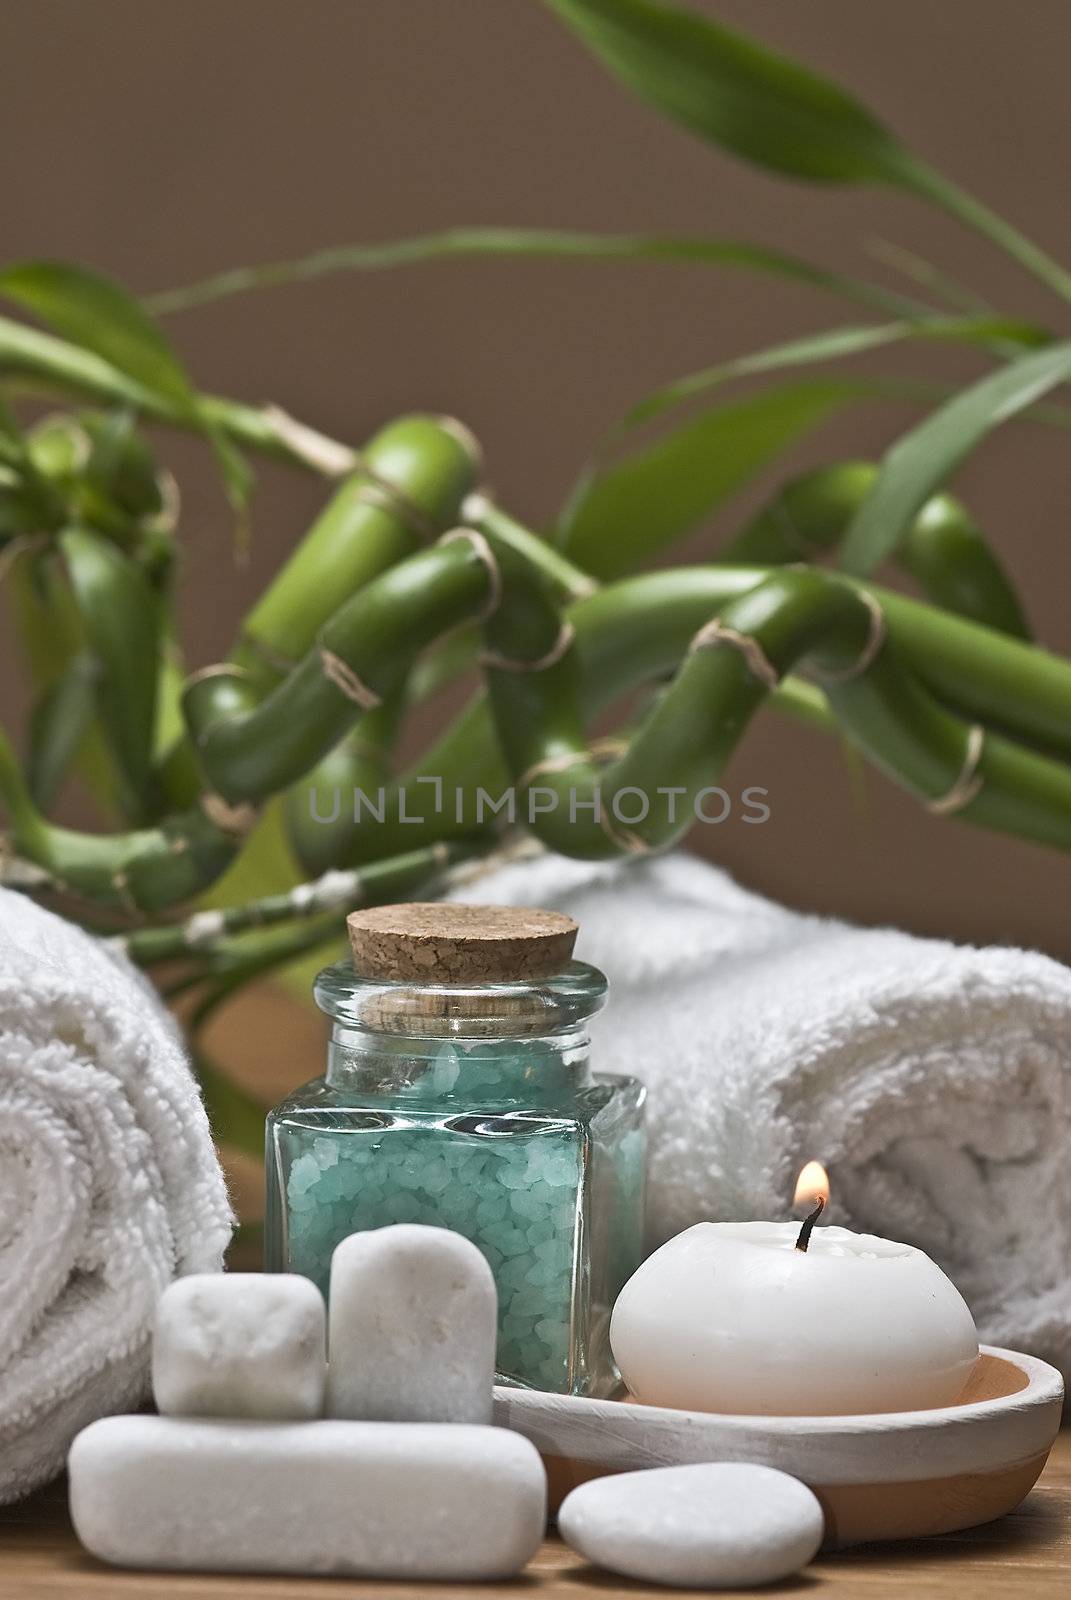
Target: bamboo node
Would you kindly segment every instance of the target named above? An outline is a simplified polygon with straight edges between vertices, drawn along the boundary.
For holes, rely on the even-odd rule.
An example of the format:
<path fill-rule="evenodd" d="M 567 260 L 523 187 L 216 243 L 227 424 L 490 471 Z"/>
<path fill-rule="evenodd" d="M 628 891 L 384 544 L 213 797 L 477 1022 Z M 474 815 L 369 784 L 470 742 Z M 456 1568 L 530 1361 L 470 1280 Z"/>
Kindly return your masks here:
<path fill-rule="evenodd" d="M 361 900 L 364 892 L 363 878 L 359 871 L 332 869 L 325 872 L 316 883 L 313 905 L 316 910 L 325 910 L 351 908 Z"/>
<path fill-rule="evenodd" d="M 752 636 L 723 624 L 718 617 L 702 626 L 689 645 L 689 654 L 726 644 L 739 651 L 743 656 L 752 675 L 770 690 L 776 689 L 780 683 L 781 675 L 768 657 L 759 641 Z"/>
<path fill-rule="evenodd" d="M 975 723 L 969 730 L 963 765 L 953 785 L 944 795 L 925 801 L 925 809 L 932 814 L 944 816 L 961 811 L 975 799 L 984 784 L 978 768 L 984 748 L 985 730 Z"/>
<path fill-rule="evenodd" d="M 607 807 L 600 804 L 598 821 L 600 826 L 617 848 L 627 854 L 648 854 L 652 847 L 632 830 L 623 826 L 616 826 Z"/>
<path fill-rule="evenodd" d="M 396 485 L 366 466 L 367 481 L 358 486 L 354 497 L 358 502 L 369 505 L 398 518 L 413 533 L 420 539 L 429 542 L 436 538 L 439 529 Z"/>
<path fill-rule="evenodd" d="M 128 914 L 136 915 L 140 912 L 140 908 L 131 890 L 127 873 L 120 869 L 113 873 L 111 879 L 111 884 L 122 907 Z"/>
<path fill-rule="evenodd" d="M 505 866 L 535 859 L 547 853 L 545 847 L 533 834 L 518 832 L 500 846 L 479 857 L 462 860 L 453 866 L 448 875 L 447 886 L 451 891 L 473 885 Z M 440 840 L 434 848 L 445 843 Z"/>
<path fill-rule="evenodd" d="M 172 472 L 166 468 L 159 468 L 154 476 L 161 500 L 160 510 L 146 520 L 144 525 L 147 531 L 162 533 L 168 535 L 174 533 L 179 524 L 181 511 L 181 491 L 177 480 Z"/>
<path fill-rule="evenodd" d="M 589 753 L 591 757 L 597 764 L 610 762 L 621 757 L 627 753 L 629 747 L 627 741 L 617 736 L 609 735 L 593 741 Z"/>
<path fill-rule="evenodd" d="M 290 892 L 289 899 L 290 907 L 295 914 L 305 916 L 321 910 L 353 905 L 361 895 L 361 874 L 355 870 L 330 869 L 316 879 L 296 886 Z"/>
<path fill-rule="evenodd" d="M 584 750 L 563 753 L 557 756 L 544 758 L 528 767 L 517 780 L 516 787 L 520 793 L 528 788 L 536 778 L 559 773 L 566 770 L 572 766 L 582 764 L 590 759 L 590 753 Z"/>
<path fill-rule="evenodd" d="M 246 836 L 257 822 L 258 810 L 250 801 L 233 804 L 225 800 L 223 796 L 213 791 L 204 791 L 199 798 L 200 809 L 208 821 L 221 832 L 240 838 Z"/>
<path fill-rule="evenodd" d="M 290 656 L 256 635 L 247 631 L 242 632 L 242 644 L 273 670 L 287 674 L 298 665 L 297 659 Z"/>
<path fill-rule="evenodd" d="M 478 661 L 483 666 L 518 674 L 537 673 L 548 669 L 560 662 L 572 645 L 575 637 L 575 628 L 569 620 L 563 620 L 554 643 L 542 656 L 529 660 L 510 657 L 493 650 L 480 651 Z"/>
<path fill-rule="evenodd" d="M 627 742 L 616 736 L 607 736 L 593 742 L 590 749 L 565 753 L 561 755 L 546 758 L 527 768 L 517 781 L 516 786 L 519 792 L 525 790 L 537 777 L 554 774 L 567 770 L 572 766 L 590 762 L 596 765 L 603 765 L 624 755 L 628 748 Z"/>
<path fill-rule="evenodd" d="M 318 648 L 322 669 L 325 677 L 331 682 L 350 700 L 366 711 L 374 709 L 383 703 L 381 696 L 363 681 L 352 667 L 337 654 L 321 644 Z"/>
<path fill-rule="evenodd" d="M 474 529 L 460 527 L 443 534 L 438 543 L 442 545 L 465 540 L 471 544 L 476 555 L 487 571 L 489 580 L 489 590 L 487 602 L 483 610 L 473 620 L 479 622 L 485 622 L 497 611 L 502 599 L 503 581 L 499 565 L 489 542 L 483 534 Z"/>
<path fill-rule="evenodd" d="M 287 445 L 294 455 L 305 464 L 329 477 L 341 477 L 351 472 L 360 465 L 360 457 L 354 450 L 299 422 L 283 409 L 273 404 L 263 407 L 263 415 L 280 441 Z"/>
<path fill-rule="evenodd" d="M 202 681 L 217 677 L 230 677 L 247 680 L 251 679 L 252 675 L 248 669 L 237 664 L 225 662 L 210 664 L 196 670 L 184 680 L 183 689 L 184 694 L 191 688 Z"/>
<path fill-rule="evenodd" d="M 481 522 L 491 508 L 494 498 L 488 489 L 473 490 L 466 495 L 461 504 L 460 511 L 462 522 L 467 524 Z"/>
<path fill-rule="evenodd" d="M 226 916 L 222 910 L 208 910 L 197 913 L 189 918 L 182 930 L 183 942 L 188 949 L 195 950 L 211 944 L 226 931 Z"/>
<path fill-rule="evenodd" d="M 842 683 L 852 681 L 866 672 L 874 662 L 884 645 L 887 634 L 887 626 L 884 611 L 875 597 L 867 591 L 861 589 L 854 592 L 867 608 L 869 615 L 868 637 L 860 654 L 856 661 L 844 669 L 823 670 L 815 669 L 812 676 L 823 683 Z"/>
<path fill-rule="evenodd" d="M 472 526 L 477 531 L 494 507 L 495 499 L 493 490 L 486 486 L 469 492 L 461 502 L 460 513 L 462 523 Z M 600 585 L 594 578 L 578 572 L 575 576 L 561 580 L 562 591 L 570 601 L 584 600 L 599 591 Z"/>
<path fill-rule="evenodd" d="M 599 591 L 600 585 L 596 579 L 586 575 L 581 575 L 569 581 L 568 588 L 568 595 L 571 600 L 578 601 L 589 598 Z"/>
<path fill-rule="evenodd" d="M 483 461 L 483 451 L 475 432 L 459 419 L 449 414 L 439 414 L 434 419 L 438 426 L 461 446 L 476 473 L 482 471 Z"/>

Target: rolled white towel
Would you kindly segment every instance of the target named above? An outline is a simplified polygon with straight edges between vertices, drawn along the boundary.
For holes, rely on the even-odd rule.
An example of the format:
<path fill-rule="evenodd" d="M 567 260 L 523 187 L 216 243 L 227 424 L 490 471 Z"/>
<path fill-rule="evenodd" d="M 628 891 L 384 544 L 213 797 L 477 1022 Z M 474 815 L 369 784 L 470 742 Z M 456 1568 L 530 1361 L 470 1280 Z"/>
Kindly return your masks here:
<path fill-rule="evenodd" d="M 506 867 L 457 893 L 457 898 L 565 909 L 581 922 L 577 954 L 603 968 L 611 980 L 611 1003 L 592 1031 L 601 1069 L 636 1074 L 649 1085 L 652 1139 L 648 1222 L 652 1247 L 699 1219 L 787 1218 L 796 1171 L 813 1156 L 832 1170 L 831 1221 L 918 1244 L 951 1274 L 973 1309 L 983 1338 L 1045 1356 L 1071 1377 L 1071 970 L 1041 954 L 1008 948 L 970 948 L 885 929 L 868 930 L 783 909 L 741 889 L 724 873 L 688 855 L 676 854 L 632 864 L 592 866 L 548 856 Z"/>
<path fill-rule="evenodd" d="M 98 1416 L 136 1406 L 146 1393 L 150 1334 L 156 1300 L 172 1276 L 219 1269 L 233 1220 L 203 1106 L 173 1024 L 150 986 L 126 961 L 89 935 L 11 891 L 0 890 L 0 1500 L 15 1499 L 60 1470 L 75 1433 Z"/>

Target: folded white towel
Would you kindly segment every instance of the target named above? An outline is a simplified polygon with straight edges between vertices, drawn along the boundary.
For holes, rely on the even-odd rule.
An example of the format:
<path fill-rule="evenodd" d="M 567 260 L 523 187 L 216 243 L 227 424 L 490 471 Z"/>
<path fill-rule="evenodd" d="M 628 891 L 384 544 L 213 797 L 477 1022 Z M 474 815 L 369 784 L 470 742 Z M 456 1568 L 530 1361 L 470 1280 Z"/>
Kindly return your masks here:
<path fill-rule="evenodd" d="M 833 1193 L 827 1220 L 915 1243 L 951 1274 L 975 1312 L 983 1339 L 1036 1353 L 1071 1372 L 1071 970 L 1040 954 L 1005 948 L 975 949 L 793 913 L 740 889 L 725 873 L 679 853 L 627 866 L 589 866 L 549 856 L 510 866 L 458 893 L 457 897 L 568 910 L 582 925 L 577 953 L 605 970 L 611 981 L 611 1004 L 592 1030 L 600 1069 L 638 1074 L 649 1085 L 652 1136 L 649 1219 L 652 1246 L 699 1219 L 787 1218 L 797 1170 L 812 1156 L 829 1166 Z"/>
<path fill-rule="evenodd" d="M 134 1407 L 145 1396 L 152 1317 L 160 1291 L 176 1274 L 219 1269 L 232 1226 L 230 1209 L 203 1107 L 175 1029 L 151 987 L 123 959 L 86 934 L 11 891 L 0 890 L 0 1502 L 16 1498 L 60 1470 L 74 1435 L 97 1416 Z"/>

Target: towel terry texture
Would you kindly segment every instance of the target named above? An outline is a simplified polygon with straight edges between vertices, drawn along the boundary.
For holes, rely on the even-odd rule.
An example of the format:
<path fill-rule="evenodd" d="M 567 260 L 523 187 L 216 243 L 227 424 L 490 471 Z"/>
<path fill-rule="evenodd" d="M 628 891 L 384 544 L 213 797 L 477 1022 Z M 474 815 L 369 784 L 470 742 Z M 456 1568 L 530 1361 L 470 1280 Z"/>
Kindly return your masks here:
<path fill-rule="evenodd" d="M 59 1471 L 74 1434 L 98 1416 L 136 1406 L 146 1394 L 150 1335 L 156 1298 L 174 1275 L 219 1269 L 231 1229 L 230 1207 L 201 1101 L 175 1029 L 151 987 L 120 955 L 12 891 L 0 890 L 0 1502 L 16 1498 Z"/>
<path fill-rule="evenodd" d="M 833 1222 L 915 1243 L 952 1275 L 976 1315 L 982 1339 L 1039 1354 L 1071 1376 L 1071 971 L 1043 955 L 1010 948 L 968 948 L 885 929 L 867 930 L 783 909 L 739 888 L 726 874 L 692 857 L 677 854 L 629 865 L 590 865 L 547 856 L 503 868 L 455 897 L 547 907 L 571 912 L 582 926 L 576 954 L 602 968 L 611 980 L 611 1004 L 592 1029 L 599 1069 L 638 1075 L 648 1084 L 652 1141 L 648 1217 L 652 1246 L 701 1219 L 787 1218 L 796 1174 L 807 1158 L 819 1158 L 831 1169 Z"/>

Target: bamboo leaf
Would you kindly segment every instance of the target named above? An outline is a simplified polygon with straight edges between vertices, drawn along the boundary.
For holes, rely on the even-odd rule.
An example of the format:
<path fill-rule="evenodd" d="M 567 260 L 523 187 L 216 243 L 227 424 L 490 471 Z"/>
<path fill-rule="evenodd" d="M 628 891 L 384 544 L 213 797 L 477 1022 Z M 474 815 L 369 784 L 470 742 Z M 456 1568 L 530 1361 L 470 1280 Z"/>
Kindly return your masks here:
<path fill-rule="evenodd" d="M 180 419 L 172 406 L 121 372 L 109 362 L 82 347 L 31 326 L 0 316 L 0 377 L 40 385 L 47 390 L 130 407 L 152 415 Z"/>
<path fill-rule="evenodd" d="M 240 511 L 248 501 L 250 488 L 249 472 L 237 450 L 222 434 L 201 401 L 176 353 L 150 314 L 121 285 L 87 269 L 62 262 L 32 261 L 14 264 L 0 270 L 0 294 L 16 302 L 58 334 L 104 362 L 165 405 L 173 415 L 200 429 L 210 440 L 233 504 Z"/>
<path fill-rule="evenodd" d="M 547 4 L 584 42 L 618 80 L 665 115 L 702 137 L 779 175 L 816 182 L 879 182 L 901 187 L 934 204 L 992 242 L 1064 298 L 1071 298 L 1071 275 L 1031 240 L 906 148 L 867 108 L 827 79 L 698 14 L 653 0 L 547 0 Z"/>
<path fill-rule="evenodd" d="M 569 526 L 569 554 L 597 579 L 610 580 L 632 571 L 691 529 L 725 501 L 777 455 L 867 389 L 866 381 L 826 379 L 802 380 L 772 388 L 744 400 L 712 409 L 591 480 Z"/>
<path fill-rule="evenodd" d="M 692 132 L 766 168 L 790 177 L 822 182 L 882 182 L 912 186 L 913 158 L 864 106 L 828 80 L 701 15 L 649 0 L 546 0 L 549 6 L 629 89 Z"/>
<path fill-rule="evenodd" d="M 855 325 L 830 329 L 700 370 L 658 388 L 633 406 L 615 431 L 621 433 L 664 412 L 722 385 L 728 379 L 851 357 L 906 340 L 918 339 L 967 344 L 986 348 L 1011 341 L 1028 348 L 1048 341 L 1048 336 L 1030 322 L 989 316 L 985 317 L 912 319 L 884 324 Z"/>
<path fill-rule="evenodd" d="M 241 487 L 251 480 L 236 447 L 258 449 L 274 457 L 332 477 L 353 469 L 356 457 L 349 447 L 287 417 L 272 406 L 257 408 L 224 397 L 201 394 L 199 415 L 191 419 L 188 410 L 149 390 L 93 352 L 39 329 L 0 315 L 0 379 L 12 380 L 31 393 L 59 394 L 127 407 L 150 418 L 184 427 L 211 430 L 213 437 L 232 443 Z"/>
<path fill-rule="evenodd" d="M 142 569 L 108 540 L 82 529 L 69 529 L 58 537 L 73 595 L 89 644 L 102 669 L 97 692 L 101 720 L 129 792 L 129 804 L 135 814 L 144 798 L 152 757 L 160 649 L 160 602 Z"/>
<path fill-rule="evenodd" d="M 57 679 L 43 694 L 34 707 L 30 720 L 27 782 L 34 803 L 43 813 L 49 810 L 76 762 L 96 715 L 96 694 L 99 665 L 91 651 L 82 651 L 75 654 Z"/>
<path fill-rule="evenodd" d="M 976 382 L 944 404 L 897 442 L 885 457 L 879 476 L 850 525 L 841 554 L 841 565 L 849 572 L 862 575 L 870 572 L 900 545 L 910 524 L 929 497 L 942 487 L 973 449 L 997 427 L 1020 414 L 1057 385 L 1071 378 L 1071 339 L 1027 355 Z"/>
<path fill-rule="evenodd" d="M 188 674 L 184 665 L 182 652 L 176 637 L 176 627 L 170 595 L 162 598 L 161 651 L 157 683 L 157 702 L 154 743 L 154 760 L 161 761 L 186 731 L 181 709 L 182 691 Z"/>
<path fill-rule="evenodd" d="M 15 301 L 62 336 L 101 357 L 143 387 L 192 412 L 196 409 L 196 395 L 181 363 L 151 316 L 122 287 L 95 273 L 65 263 L 33 260 L 0 269 L 0 294 Z"/>
<path fill-rule="evenodd" d="M 927 338 L 974 342 L 1002 331 L 1019 330 L 1023 337 L 1033 338 L 1032 328 L 996 319 L 955 318 L 842 327 L 791 341 L 701 370 L 663 386 L 642 399 L 606 437 L 570 494 L 558 522 L 557 543 L 587 569 L 594 571 L 600 563 L 599 539 L 618 539 L 623 522 L 632 525 L 638 520 L 621 500 L 621 488 L 629 483 L 629 464 L 607 468 L 601 465 L 608 453 L 634 428 L 678 406 L 714 392 L 734 380 L 844 359 L 908 339 Z M 668 494 L 664 521 L 653 506 L 647 506 L 652 528 L 651 547 L 656 548 L 682 531 L 668 508 L 681 505 L 684 488 L 669 489 L 668 481 L 657 493 Z M 671 451 L 668 460 L 677 462 L 676 471 L 697 470 L 682 464 L 702 453 L 701 433 L 693 450 Z M 636 489 L 649 472 L 658 477 L 659 445 L 652 451 L 637 459 L 642 463 Z M 661 538 L 656 529 L 673 525 L 677 529 Z M 879 380 L 869 380 L 869 393 L 879 386 Z M 911 385 L 900 385 L 901 393 Z"/>
<path fill-rule="evenodd" d="M 228 270 L 195 283 L 148 296 L 143 305 L 156 315 L 176 313 L 237 294 L 309 281 L 342 273 L 375 271 L 451 258 L 547 259 L 569 261 L 644 261 L 745 270 L 788 278 L 858 303 L 900 314 L 924 309 L 919 303 L 872 284 L 818 267 L 796 256 L 748 241 L 694 237 L 601 234 L 536 228 L 460 227 L 424 235 L 331 248 L 294 260 Z"/>
<path fill-rule="evenodd" d="M 88 649 L 84 627 L 61 564 L 50 547 L 36 552 L 32 548 L 8 567 L 4 588 L 18 648 L 21 668 L 39 703 L 53 692 L 77 655 Z M 98 720 L 87 732 L 78 756 L 79 771 L 108 821 L 116 822 L 123 813 L 117 789 L 115 764 L 101 734 Z"/>

